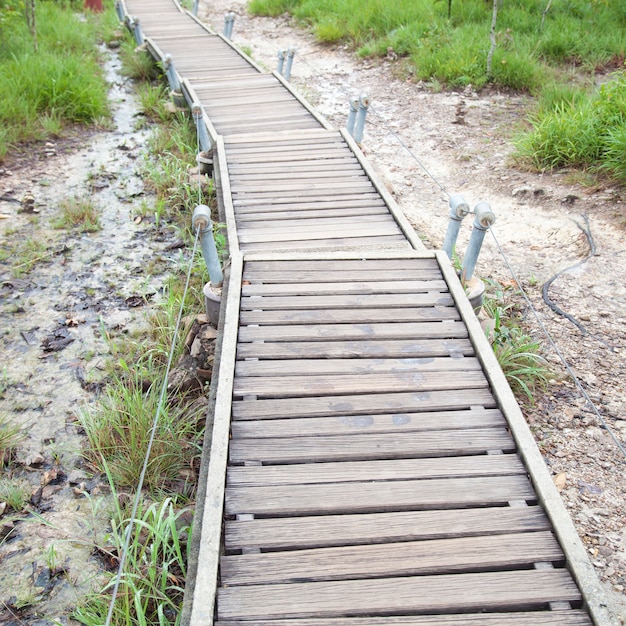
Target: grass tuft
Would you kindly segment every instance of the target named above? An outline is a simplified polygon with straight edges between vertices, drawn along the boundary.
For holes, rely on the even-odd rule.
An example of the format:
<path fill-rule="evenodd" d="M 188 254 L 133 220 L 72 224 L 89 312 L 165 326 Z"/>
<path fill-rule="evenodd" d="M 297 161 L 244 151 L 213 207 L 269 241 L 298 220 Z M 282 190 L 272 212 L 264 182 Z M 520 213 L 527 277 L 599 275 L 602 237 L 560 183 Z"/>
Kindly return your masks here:
<path fill-rule="evenodd" d="M 65 228 L 76 228 L 81 232 L 95 232 L 101 229 L 100 218 L 98 209 L 91 199 L 83 197 L 70 196 L 61 203 L 61 215 L 57 220 L 53 222 L 53 227 L 58 229 Z"/>

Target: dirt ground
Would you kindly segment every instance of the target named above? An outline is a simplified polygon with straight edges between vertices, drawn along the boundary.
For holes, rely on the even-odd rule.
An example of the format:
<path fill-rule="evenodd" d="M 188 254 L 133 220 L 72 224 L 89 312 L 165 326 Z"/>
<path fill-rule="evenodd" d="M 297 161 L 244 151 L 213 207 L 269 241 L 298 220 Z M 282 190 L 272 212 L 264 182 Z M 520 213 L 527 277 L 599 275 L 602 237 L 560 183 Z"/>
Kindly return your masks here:
<path fill-rule="evenodd" d="M 347 48 L 322 46 L 285 15 L 274 19 L 248 16 L 244 0 L 206 0 L 200 3 L 199 17 L 222 33 L 224 13 L 235 12 L 233 41 L 269 70 L 276 70 L 279 49 L 296 48 L 290 83 L 338 129 L 347 123 L 349 98 L 365 92 L 371 99 L 362 148 L 427 246 L 440 248 L 447 225 L 449 195 L 462 194 L 471 207 L 481 200 L 489 202 L 498 219 L 486 238 L 476 270 L 481 277 L 496 280 L 513 293 L 513 271 L 537 313 L 540 323 L 523 300 L 527 325 L 544 346 L 555 373 L 546 393 L 537 395 L 534 406 L 524 406 L 524 412 L 598 574 L 614 602 L 616 611 L 626 619 L 626 449 L 626 280 L 626 190 L 602 184 L 591 188 L 576 184 L 575 172 L 531 173 L 515 168 L 511 158 L 513 133 L 523 128 L 532 104 L 529 98 L 493 91 L 477 93 L 470 88 L 460 91 L 437 91 L 414 80 L 392 50 L 384 60 L 358 60 Z M 560 275 L 550 287 L 550 299 L 579 322 L 585 330 L 553 312 L 542 300 L 542 285 L 557 273 L 586 259 L 591 244 L 581 229 L 586 214 L 595 250 L 589 260 Z M 471 232 L 471 217 L 464 219 L 457 249 L 462 256 Z M 578 388 L 555 351 L 552 341 L 576 377 Z"/>

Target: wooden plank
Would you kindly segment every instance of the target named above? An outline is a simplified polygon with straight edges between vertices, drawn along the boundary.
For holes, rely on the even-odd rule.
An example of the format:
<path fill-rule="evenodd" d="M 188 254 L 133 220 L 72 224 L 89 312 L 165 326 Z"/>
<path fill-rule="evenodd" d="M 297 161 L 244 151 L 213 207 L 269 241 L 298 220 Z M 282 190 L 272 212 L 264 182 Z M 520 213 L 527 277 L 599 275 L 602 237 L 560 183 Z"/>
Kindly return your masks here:
<path fill-rule="evenodd" d="M 231 441 L 229 458 L 231 463 L 242 463 L 250 461 L 259 461 L 265 463 L 280 463 L 319 462 L 344 460 L 391 459 L 457 456 L 483 454 L 491 450 L 510 452 L 515 451 L 515 445 L 507 431 L 502 428 L 409 432 L 403 433 L 401 437 L 391 437 L 387 434 L 362 434 L 297 437 L 288 437 L 277 439 L 244 439 L 240 438 Z"/>
<path fill-rule="evenodd" d="M 239 342 L 270 341 L 292 341 L 300 339 L 304 341 L 331 341 L 335 339 L 345 341 L 367 339 L 393 339 L 406 338 L 410 341 L 421 338 L 462 338 L 467 337 L 467 330 L 463 323 L 450 320 L 445 321 L 406 323 L 338 324 L 299 325 L 281 326 L 250 326 L 240 328 L 239 337 Z"/>
<path fill-rule="evenodd" d="M 340 274 L 332 277 L 343 282 L 387 282 L 417 280 L 426 280 L 441 279 L 441 275 L 433 268 L 400 269 L 392 270 L 375 270 L 371 268 L 355 269 L 347 269 L 342 266 Z M 282 284 L 293 283 L 324 283 L 329 281 L 329 270 L 300 270 L 292 269 L 288 266 L 283 269 L 263 270 L 259 269 L 247 271 L 244 277 L 244 281 L 253 281 L 265 284 L 278 283 Z"/>
<path fill-rule="evenodd" d="M 268 162 L 262 161 L 251 164 L 240 164 L 236 162 L 232 163 L 230 168 L 234 176 L 249 176 L 256 175 L 261 176 L 268 174 L 278 176 L 288 176 L 292 174 L 307 173 L 314 171 L 321 174 L 325 172 L 336 172 L 342 170 L 349 172 L 362 171 L 360 164 L 354 158 L 347 157 L 332 158 L 320 159 L 307 162 L 301 162 L 290 164 L 277 164 L 270 161 Z"/>
<path fill-rule="evenodd" d="M 224 586 L 307 581 L 338 580 L 400 576 L 418 576 L 430 574 L 447 574 L 467 571 L 528 568 L 537 562 L 559 562 L 563 560 L 563 552 L 550 531 L 530 533 L 523 533 L 382 544 L 308 549 L 284 552 L 242 555 L 223 556 L 220 562 L 220 574 Z"/>
<path fill-rule="evenodd" d="M 488 382 L 482 371 L 467 372 L 463 371 L 451 371 L 442 376 L 442 372 L 419 371 L 366 374 L 362 373 L 327 375 L 257 376 L 236 378 L 233 391 L 234 397 L 256 396 L 258 398 L 296 398 L 313 397 L 320 398 L 326 395 L 412 392 L 424 392 L 449 390 L 453 392 L 463 389 L 488 388 Z"/>
<path fill-rule="evenodd" d="M 339 227 L 324 226 L 311 228 L 308 232 L 304 229 L 297 229 L 293 232 L 289 232 L 289 228 L 278 228 L 260 232 L 256 229 L 245 230 L 239 227 L 238 231 L 240 246 L 260 244 L 267 249 L 267 243 L 271 243 L 270 249 L 280 249 L 287 245 L 301 249 L 306 248 L 313 249 L 317 247 L 318 243 L 324 241 L 327 245 L 342 246 L 344 241 L 368 238 L 373 242 L 385 240 L 385 236 L 401 237 L 396 225 L 391 221 L 387 224 L 382 224 L 377 227 L 366 227 L 358 225 L 359 221 L 355 219 L 355 225 L 347 225 Z"/>
<path fill-rule="evenodd" d="M 398 433 L 434 430 L 454 430 L 497 427 L 505 424 L 504 419 L 499 410 L 477 408 L 461 411 L 447 411 L 369 415 L 335 416 L 316 418 L 299 418 L 235 421 L 232 425 L 232 438 L 267 438 L 316 435 L 329 435 L 367 433 Z"/>
<path fill-rule="evenodd" d="M 249 514 L 265 516 L 290 516 L 359 513 L 437 509 L 450 509 L 483 506 L 502 506 L 513 500 L 534 500 L 536 496 L 526 476 L 505 476 L 501 477 L 480 477 L 399 481 L 338 483 L 331 484 L 246 487 L 229 487 L 226 491 L 226 515 Z"/>
<path fill-rule="evenodd" d="M 400 233 L 394 235 L 378 236 L 373 232 L 370 236 L 347 236 L 343 238 L 334 238 L 328 237 L 317 239 L 286 241 L 276 242 L 269 240 L 252 243 L 242 243 L 242 249 L 249 253 L 278 252 L 293 252 L 291 251 L 318 253 L 326 249 L 331 251 L 351 249 L 356 250 L 361 250 L 366 247 L 370 249 L 389 249 L 406 250 L 409 246 L 405 237 Z"/>
<path fill-rule="evenodd" d="M 237 313 L 239 306 L 240 291 L 235 287 L 240 284 L 243 262 L 241 255 L 231 256 L 230 279 L 234 288 L 227 288 L 222 330 L 223 339 L 217 375 L 212 384 L 217 384 L 210 455 L 206 485 L 206 492 L 208 496 L 205 501 L 201 523 L 202 532 L 197 559 L 199 564 L 195 582 L 195 589 L 201 589 L 203 593 L 194 595 L 191 611 L 191 623 L 198 624 L 212 621 L 213 617 L 219 556 L 221 548 L 221 522 L 223 514 L 226 470 L 230 427 L 232 388 L 234 376 L 235 345 L 238 322 Z"/>
<path fill-rule="evenodd" d="M 382 293 L 386 294 L 435 292 L 447 292 L 447 283 L 441 279 L 414 280 L 409 279 L 398 281 L 391 280 L 369 281 L 352 281 L 348 279 L 334 282 L 330 280 L 334 276 L 327 276 L 326 281 L 309 283 L 305 282 L 287 283 L 267 283 L 256 281 L 242 286 L 242 296 L 253 296 L 316 295 L 320 296 L 346 294 L 373 294 Z M 340 274 L 338 278 L 342 278 Z"/>
<path fill-rule="evenodd" d="M 580 602 L 580 594 L 566 569 L 542 572 L 528 571 L 458 574 L 351 581 L 316 582 L 312 583 L 259 585 L 219 589 L 218 619 L 266 619 L 270 617 L 322 617 L 418 613 L 511 610 L 526 608 L 542 609 L 551 601 Z"/>
<path fill-rule="evenodd" d="M 525 469 L 515 454 L 494 454 L 463 457 L 419 458 L 383 460 L 312 463 L 284 465 L 230 466 L 227 473 L 227 483 L 228 487 L 300 484 L 316 484 L 361 481 L 379 481 L 482 476 L 493 476 L 517 474 L 525 474 Z M 233 434 L 234 439 L 241 436 Z"/>
<path fill-rule="evenodd" d="M 372 617 L 342 618 L 316 618 L 265 620 L 254 620 L 254 626 L 532 626 L 593 626 L 587 612 L 580 610 L 566 610 L 552 611 L 543 611 L 495 613 L 484 613 L 444 615 L 435 615 L 403 616 L 398 617 L 388 616 L 381 618 Z M 215 626 L 241 626 L 250 622 L 224 620 L 218 620 Z"/>
<path fill-rule="evenodd" d="M 353 295 L 327 295 L 322 298 L 315 296 L 293 296 L 264 298 L 260 297 L 242 297 L 242 310 L 317 310 L 329 308 L 336 309 L 357 309 L 361 308 L 370 309 L 382 307 L 391 308 L 449 306 L 454 302 L 448 293 L 429 292 L 417 294 L 375 294 Z"/>
<path fill-rule="evenodd" d="M 318 218 L 323 218 L 344 217 L 348 216 L 362 220 L 369 220 L 372 216 L 385 215 L 386 211 L 381 209 L 381 207 L 371 206 L 373 207 L 352 208 L 344 209 L 337 208 L 325 209 L 318 209 L 320 208 L 305 210 L 298 207 L 293 208 L 275 207 L 271 210 L 267 210 L 263 212 L 237 212 L 237 222 L 243 225 L 249 222 L 257 222 L 261 216 L 266 225 L 268 221 L 285 220 L 296 220 Z"/>
<path fill-rule="evenodd" d="M 246 279 L 253 276 L 287 272 L 319 272 L 326 275 L 337 270 L 340 261 L 342 273 L 356 271 L 365 274 L 379 272 L 386 276 L 396 276 L 397 272 L 431 270 L 441 277 L 441 271 L 435 258 L 431 256 L 420 257 L 400 255 L 396 253 L 392 253 L 399 258 L 387 258 L 378 253 L 376 257 L 367 256 L 353 259 L 354 253 L 345 253 L 341 255 L 325 255 L 324 259 L 318 254 L 314 260 L 303 258 L 291 258 L 280 260 L 273 258 L 255 258 L 247 262 L 243 272 Z M 409 251 L 409 255 L 415 254 Z"/>
<path fill-rule="evenodd" d="M 361 323 L 422 322 L 437 320 L 458 320 L 458 312 L 452 307 L 418 307 L 414 308 L 392 309 L 325 309 L 324 318 L 327 323 L 346 323 L 357 324 Z M 278 310 L 257 310 L 253 311 L 243 311 L 240 317 L 240 322 L 242 326 L 257 324 L 281 325 L 294 324 L 316 324 L 319 320 L 319 313 L 314 310 L 295 311 L 291 310 L 284 311 Z"/>
<path fill-rule="evenodd" d="M 298 144 L 302 144 L 309 140 L 314 140 L 320 142 L 330 139 L 344 143 L 343 138 L 339 132 L 335 130 L 322 129 L 308 130 L 303 130 L 296 132 L 260 133 L 245 134 L 227 137 L 225 141 L 229 151 L 248 144 L 267 143 L 279 143 L 285 141 L 295 140 Z"/>
<path fill-rule="evenodd" d="M 238 345 L 237 354 L 239 359 L 266 358 L 264 359 L 301 358 L 313 359 L 320 358 L 359 358 L 364 357 L 393 358 L 412 357 L 417 358 L 447 356 L 470 356 L 474 354 L 474 349 L 470 341 L 466 339 L 448 339 L 442 340 L 434 339 L 420 339 L 422 340 L 360 341 L 300 342 L 242 343 Z"/>
<path fill-rule="evenodd" d="M 404 372 L 443 372 L 460 371 L 464 372 L 481 371 L 480 362 L 475 358 L 461 358 L 440 357 L 436 358 L 398 359 L 335 359 L 295 360 L 288 359 L 279 361 L 239 361 L 236 365 L 236 375 L 242 377 L 261 376 L 320 375 L 370 374 L 382 374 Z"/>
<path fill-rule="evenodd" d="M 358 203 L 357 206 L 361 205 L 366 206 L 364 203 L 381 203 L 380 199 L 375 192 L 361 193 L 329 197 L 321 192 L 310 198 L 300 198 L 289 195 L 277 195 L 269 199 L 261 201 L 247 196 L 237 199 L 234 203 L 238 210 L 244 210 L 252 206 L 256 207 L 273 206 L 282 204 L 286 204 L 310 208 L 311 203 L 318 204 L 320 208 L 334 207 L 339 206 L 353 206 L 347 203 Z"/>
<path fill-rule="evenodd" d="M 323 398 L 275 399 L 253 401 L 247 400 L 233 402 L 233 419 L 274 419 L 293 416 L 304 417 L 320 417 L 328 415 L 348 415 L 377 414 L 393 412 L 401 413 L 406 412 L 448 410 L 466 409 L 474 406 L 495 407 L 495 400 L 488 389 L 472 389 L 452 392 L 448 391 L 440 391 L 407 393 L 327 396 Z"/>
<path fill-rule="evenodd" d="M 228 552 L 244 548 L 261 549 L 266 550 L 383 543 L 393 541 L 403 541 L 476 536 L 520 532 L 533 532 L 549 530 L 552 526 L 541 507 L 535 506 L 513 508 L 504 506 L 483 508 L 360 514 L 344 514 L 336 516 L 285 517 L 281 518 L 256 518 L 249 520 L 225 520 L 225 544 Z"/>
<path fill-rule="evenodd" d="M 399 234 L 397 227 L 388 215 L 380 214 L 365 222 L 358 217 L 323 219 L 317 216 L 312 217 L 278 221 L 268 224 L 265 220 L 257 222 L 238 222 L 238 235 L 241 243 L 265 241 L 290 241 L 327 238 L 332 239 L 355 236 L 368 236 L 375 237 Z M 445 290 L 445 283 L 439 281 L 442 286 L 441 290 Z"/>

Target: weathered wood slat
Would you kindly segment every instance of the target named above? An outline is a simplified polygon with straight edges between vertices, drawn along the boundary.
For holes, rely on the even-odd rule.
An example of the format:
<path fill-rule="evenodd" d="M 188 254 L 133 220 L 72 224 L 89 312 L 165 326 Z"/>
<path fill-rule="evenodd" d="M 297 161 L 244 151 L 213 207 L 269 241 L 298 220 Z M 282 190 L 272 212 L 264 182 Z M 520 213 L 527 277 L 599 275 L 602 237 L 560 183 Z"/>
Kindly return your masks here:
<path fill-rule="evenodd" d="M 488 389 L 468 389 L 470 390 L 440 391 L 425 392 L 327 396 L 319 399 L 313 398 L 253 400 L 233 401 L 233 419 L 273 419 L 296 416 L 303 417 L 320 417 L 328 415 L 349 415 L 376 414 L 394 412 L 398 413 L 409 412 L 468 409 L 475 406 L 482 406 L 486 408 L 492 408 L 496 406 L 494 398 Z"/>
<path fill-rule="evenodd" d="M 234 397 L 255 396 L 261 398 L 321 397 L 326 395 L 351 394 L 390 393 L 413 391 L 427 392 L 433 391 L 487 388 L 488 382 L 482 371 L 464 372 L 459 370 L 447 372 L 443 376 L 442 372 L 412 371 L 369 374 L 365 373 L 322 375 L 267 376 L 237 377 L 233 391 Z"/>
<path fill-rule="evenodd" d="M 545 610 L 529 612 L 486 613 L 443 615 L 396 616 L 386 616 L 382 618 L 371 617 L 341 618 L 280 619 L 268 621 L 255 619 L 254 626 L 593 626 L 587 612 L 580 610 L 565 610 L 553 611 Z M 215 626 L 242 626 L 251 622 L 224 620 L 218 620 Z"/>
<path fill-rule="evenodd" d="M 451 307 L 420 307 L 418 308 L 390 309 L 324 309 L 324 322 L 329 323 L 346 323 L 350 324 L 404 322 L 422 322 L 438 320 L 459 320 L 457 310 Z M 242 326 L 251 325 L 312 324 L 319 323 L 319 312 L 314 310 L 289 310 L 285 311 L 277 310 L 255 310 L 253 311 L 243 311 L 240 315 L 240 322 Z"/>
<path fill-rule="evenodd" d="M 536 496 L 526 476 L 483 477 L 375 482 L 334 483 L 330 484 L 245 487 L 229 487 L 226 491 L 226 515 L 251 514 L 265 516 L 289 516 L 419 510 L 434 509 L 449 509 L 482 506 L 502 506 L 513 500 L 534 500 Z"/>
<path fill-rule="evenodd" d="M 314 484 L 365 481 L 378 481 L 506 475 L 526 473 L 523 466 L 514 454 L 495 454 L 464 457 L 418 458 L 383 460 L 306 463 L 286 465 L 230 466 L 227 475 L 227 486 L 259 486 L 301 484 Z"/>
<path fill-rule="evenodd" d="M 379 215 L 384 215 L 385 211 L 381 210 L 380 206 L 350 208 L 312 209 L 304 209 L 297 207 L 287 207 L 287 211 L 283 206 L 275 207 L 275 210 L 268 210 L 261 212 L 238 212 L 237 217 L 237 223 L 243 225 L 250 222 L 256 222 L 262 217 L 265 224 L 269 221 L 285 220 L 342 217 L 349 217 L 363 219 L 371 219 L 371 217 Z"/>
<path fill-rule="evenodd" d="M 419 613 L 477 611 L 530 608 L 545 608 L 546 604 L 553 601 L 579 602 L 580 593 L 566 570 L 555 570 L 544 572 L 528 571 L 458 574 L 370 580 L 264 585 L 220 589 L 218 599 L 218 619 L 266 619 L 270 617 L 324 617 L 365 615 L 369 616 L 399 613 Z"/>
<path fill-rule="evenodd" d="M 394 541 L 421 540 L 525 532 L 545 531 L 550 529 L 550 522 L 541 508 L 537 506 L 516 508 L 503 506 L 483 508 L 360 514 L 348 514 L 325 516 L 262 518 L 247 520 L 225 520 L 225 543 L 227 552 L 247 548 L 271 550 L 384 543 Z"/>
<path fill-rule="evenodd" d="M 475 358 L 460 358 L 440 357 L 438 358 L 406 359 L 341 359 L 293 360 L 288 359 L 279 361 L 239 361 L 236 366 L 236 375 L 240 377 L 261 376 L 320 375 L 375 374 L 418 372 L 449 372 L 453 371 L 468 372 L 481 371 L 481 363 Z"/>
<path fill-rule="evenodd" d="M 331 341 L 336 338 L 344 341 L 366 339 L 393 339 L 406 338 L 410 341 L 421 338 L 462 338 L 467 337 L 467 330 L 463 323 L 450 320 L 443 321 L 408 323 L 339 324 L 295 325 L 274 327 L 270 326 L 250 326 L 240 328 L 239 337 L 239 342 L 268 341 L 292 341 L 300 339 L 304 341 L 312 341 L 316 340 Z"/>
<path fill-rule="evenodd" d="M 252 243 L 242 243 L 241 248 L 247 252 L 274 252 L 278 251 L 285 252 L 297 251 L 302 252 L 318 252 L 324 249 L 334 250 L 349 249 L 361 249 L 366 246 L 370 249 L 388 249 L 393 247 L 399 250 L 409 249 L 409 245 L 401 232 L 395 235 L 377 236 L 374 230 L 369 235 L 349 236 L 341 238 L 335 238 L 327 236 L 323 238 L 308 240 L 274 241 L 269 238 L 263 241 Z"/>
<path fill-rule="evenodd" d="M 266 463 L 281 463 L 318 462 L 343 460 L 392 459 L 449 456 L 459 456 L 485 453 L 490 450 L 515 451 L 515 445 L 506 429 L 485 429 L 411 432 L 404 433 L 399 437 L 391 437 L 387 434 L 363 434 L 296 437 L 286 437 L 278 439 L 239 439 L 231 441 L 229 458 L 231 463 L 242 463 L 250 461 L 258 461 Z"/>
<path fill-rule="evenodd" d="M 302 282 L 294 283 L 262 284 L 257 282 L 242 285 L 241 291 L 243 296 L 288 295 L 315 295 L 320 296 L 346 294 L 371 294 L 382 293 L 386 294 L 399 293 L 447 292 L 447 284 L 442 280 L 409 280 L 395 281 L 391 280 L 374 282 L 370 281 L 352 281 L 330 282 L 327 277 L 327 281 L 310 283 Z"/>
<path fill-rule="evenodd" d="M 448 574 L 466 571 L 527 568 L 538 562 L 559 562 L 563 560 L 563 552 L 550 531 L 540 532 L 430 540 L 426 541 L 309 549 L 294 551 L 244 555 L 223 556 L 219 565 L 224 586 L 307 581 L 338 580 L 400 576 L 419 576 L 427 574 Z"/>
<path fill-rule="evenodd" d="M 457 430 L 477 428 L 490 428 L 506 425 L 503 416 L 497 409 L 479 409 L 475 408 L 470 410 L 368 415 L 335 416 L 315 418 L 298 418 L 233 421 L 232 426 L 233 438 L 273 438 L 278 437 L 372 433 L 395 433 L 416 432 L 432 430 Z"/>
<path fill-rule="evenodd" d="M 286 205 L 310 208 L 312 205 L 319 204 L 320 208 L 351 206 L 374 206 L 382 201 L 373 190 L 366 193 L 328 196 L 322 189 L 322 191 L 312 192 L 310 196 L 295 197 L 288 194 L 286 195 L 277 193 L 270 198 L 262 199 L 254 198 L 247 196 L 237 198 L 233 198 L 233 205 L 237 207 L 237 210 L 256 210 L 257 207 L 275 207 L 278 205 Z M 285 207 L 281 207 L 275 210 L 281 210 Z"/>
<path fill-rule="evenodd" d="M 301 310 L 319 310 L 329 308 L 336 309 L 355 308 L 374 309 L 382 307 L 391 308 L 446 306 L 451 306 L 453 301 L 450 295 L 444 292 L 430 292 L 415 294 L 375 294 L 353 295 L 327 295 L 322 298 L 315 296 L 293 296 L 264 298 L 260 297 L 242 297 L 242 310 L 286 310 L 290 309 Z"/>
<path fill-rule="evenodd" d="M 382 236 L 399 233 L 397 227 L 389 217 L 379 212 L 364 224 L 359 216 L 345 217 L 322 218 L 318 215 L 302 216 L 269 224 L 266 220 L 254 221 L 243 221 L 237 220 L 239 236 L 241 243 L 267 240 L 280 241 L 284 238 L 288 240 L 306 240 L 308 234 L 316 238 L 328 237 L 332 238 L 347 237 L 353 234 L 357 236 Z"/>
<path fill-rule="evenodd" d="M 347 258 L 322 258 L 314 260 L 299 258 L 287 262 L 274 259 L 270 260 L 254 260 L 246 264 L 244 271 L 244 279 L 250 276 L 289 272 L 316 272 L 328 275 L 328 272 L 336 272 L 339 261 L 341 265 L 341 272 L 360 271 L 364 273 L 382 273 L 386 276 L 393 277 L 398 272 L 418 270 L 435 270 L 440 277 L 441 273 L 436 260 L 433 256 L 419 257 L 411 257 L 392 253 L 396 258 L 377 258 L 375 264 L 370 264 L 370 260 L 366 258 L 361 259 Z"/>
<path fill-rule="evenodd" d="M 238 359 L 266 358 L 264 359 L 299 358 L 313 359 L 320 358 L 355 358 L 370 357 L 377 358 L 428 357 L 451 356 L 456 357 L 464 355 L 469 357 L 475 353 L 473 347 L 468 339 L 447 339 L 443 340 L 433 339 L 423 339 L 411 341 L 402 340 L 380 341 L 289 342 L 251 343 L 239 343 L 237 350 Z"/>

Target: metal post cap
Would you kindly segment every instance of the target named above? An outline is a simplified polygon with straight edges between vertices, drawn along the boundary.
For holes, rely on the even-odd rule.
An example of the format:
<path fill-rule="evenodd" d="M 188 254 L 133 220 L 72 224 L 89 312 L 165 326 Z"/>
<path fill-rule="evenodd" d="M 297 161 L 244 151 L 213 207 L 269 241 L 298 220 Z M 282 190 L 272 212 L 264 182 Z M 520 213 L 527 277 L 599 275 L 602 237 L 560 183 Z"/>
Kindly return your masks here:
<path fill-rule="evenodd" d="M 194 209 L 192 217 L 192 224 L 195 229 L 199 229 L 203 231 L 208 229 L 212 229 L 211 214 L 210 208 L 205 205 L 198 205 Z"/>
<path fill-rule="evenodd" d="M 474 208 L 475 220 L 475 226 L 479 226 L 485 229 L 493 225 L 496 221 L 496 217 L 487 201 L 481 201 L 476 204 Z"/>
<path fill-rule="evenodd" d="M 468 204 L 465 200 L 461 195 L 454 195 L 449 198 L 450 213 L 450 217 L 462 220 L 466 215 L 470 213 L 470 209 Z"/>

